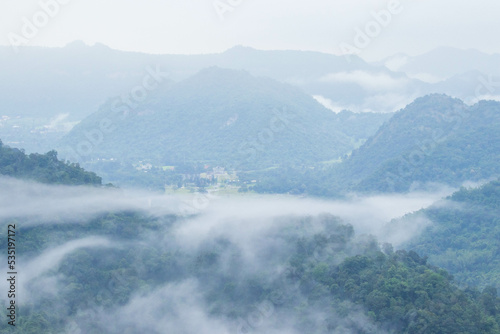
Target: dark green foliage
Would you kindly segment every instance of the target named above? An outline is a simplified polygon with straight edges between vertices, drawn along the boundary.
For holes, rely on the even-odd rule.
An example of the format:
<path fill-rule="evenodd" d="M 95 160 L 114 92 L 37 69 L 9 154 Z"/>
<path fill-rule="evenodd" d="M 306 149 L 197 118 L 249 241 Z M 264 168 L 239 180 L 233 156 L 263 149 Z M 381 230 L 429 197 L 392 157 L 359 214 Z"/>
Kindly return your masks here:
<path fill-rule="evenodd" d="M 372 140 L 380 143 L 378 148 L 365 145 L 347 165 L 359 175 L 362 179 L 354 189 L 366 191 L 407 191 L 413 186 L 433 182 L 457 186 L 466 181 L 476 181 L 486 179 L 500 174 L 500 111 L 500 103 L 493 101 L 482 101 L 471 107 L 460 105 L 459 101 L 440 96 L 429 96 L 424 101 L 417 100 L 399 115 L 407 117 L 398 122 L 397 114 L 390 122 L 395 129 L 381 128 L 378 134 Z M 392 138 L 395 132 L 403 133 L 404 138 Z M 414 117 L 413 109 L 417 109 L 422 118 Z M 384 156 L 383 149 L 392 152 L 392 156 Z M 368 167 L 374 163 L 379 165 L 375 168 Z M 355 167 L 363 169 L 358 172 Z"/>
<path fill-rule="evenodd" d="M 479 298 L 458 289 L 451 284 L 451 276 L 444 271 L 428 266 L 425 261 L 413 252 L 399 251 L 391 255 L 375 254 L 368 256 L 358 256 L 347 259 L 337 268 L 333 272 L 332 279 L 330 285 L 335 293 L 343 297 L 364 305 L 369 313 L 386 328 L 401 333 L 498 333 L 499 329 L 498 325 L 499 315 L 495 307 L 500 305 L 498 299 L 486 294 Z M 493 303 L 497 306 L 490 306 L 491 312 L 484 309 L 484 300 Z M 496 323 L 491 315 L 497 317 Z"/>
<path fill-rule="evenodd" d="M 413 249 L 420 254 L 428 256 L 430 262 L 447 270 L 453 274 L 458 283 L 464 286 L 476 286 L 481 288 L 490 285 L 500 289 L 500 180 L 496 180 L 476 189 L 462 189 L 454 194 L 443 203 L 439 203 L 419 213 L 424 214 L 433 222 L 420 236 L 410 242 L 406 247 Z M 398 224 L 404 224 L 411 221 L 411 216 L 402 219 Z"/>
<path fill-rule="evenodd" d="M 272 322 L 279 324 L 286 320 L 294 330 L 310 333 L 378 333 L 384 330 L 393 333 L 499 333 L 500 302 L 493 287 L 485 288 L 482 294 L 475 290 L 461 290 L 454 285 L 451 276 L 444 271 L 431 266 L 414 252 L 394 251 L 387 244 L 382 253 L 373 237 L 356 237 L 352 226 L 343 224 L 339 219 L 328 215 L 313 217 L 282 217 L 274 222 L 278 228 L 270 228 L 265 235 L 266 244 L 261 244 L 253 255 L 260 264 L 256 267 L 248 266 L 240 246 L 228 237 L 208 238 L 195 249 L 189 250 L 177 244 L 171 232 L 182 220 L 175 216 L 153 219 L 134 213 L 106 214 L 85 224 L 69 224 L 21 228 L 19 232 L 23 239 L 21 253 L 33 257 L 51 246 L 63 244 L 68 241 L 88 236 L 104 236 L 127 247 L 95 248 L 81 248 L 66 255 L 58 268 L 52 273 L 60 276 L 58 295 L 39 298 L 21 309 L 17 330 L 26 333 L 61 333 L 68 329 L 70 319 L 87 333 L 107 332 L 99 316 L 112 314 L 113 310 L 128 303 L 135 294 L 154 290 L 168 284 L 197 278 L 210 316 L 236 323 L 238 318 L 246 321 L 258 305 L 273 305 Z M 2 323 L 0 333 L 11 333 Z M 123 330 L 118 322 L 113 333 Z"/>
<path fill-rule="evenodd" d="M 13 177 L 32 180 L 44 183 L 56 184 L 79 185 L 101 185 L 102 180 L 94 173 L 86 171 L 76 164 L 65 163 L 57 159 L 57 151 L 51 151 L 45 154 L 33 154 L 27 155 L 21 150 L 4 146 L 0 140 L 0 174 Z"/>
<path fill-rule="evenodd" d="M 462 101 L 443 95 L 431 95 L 417 99 L 404 109 L 398 112 L 358 149 L 353 151 L 351 156 L 345 157 L 342 163 L 330 166 L 317 164 L 313 172 L 305 172 L 300 167 L 286 174 L 294 176 L 279 185 L 271 178 L 263 179 L 255 189 L 264 192 L 292 192 L 304 185 L 303 193 L 321 196 L 335 196 L 350 191 L 376 193 L 385 192 L 406 192 L 412 189 L 424 188 L 430 184 L 444 184 L 457 187 L 466 181 L 478 181 L 500 176 L 500 103 L 495 101 L 482 101 L 471 107 L 465 105 Z"/>

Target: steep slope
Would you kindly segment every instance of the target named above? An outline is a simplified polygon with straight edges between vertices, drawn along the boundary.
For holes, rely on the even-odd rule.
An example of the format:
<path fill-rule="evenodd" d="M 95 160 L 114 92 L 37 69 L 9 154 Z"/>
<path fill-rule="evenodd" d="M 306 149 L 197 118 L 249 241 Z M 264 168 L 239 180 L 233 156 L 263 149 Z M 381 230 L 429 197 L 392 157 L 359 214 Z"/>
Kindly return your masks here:
<path fill-rule="evenodd" d="M 335 125 L 336 115 L 296 88 L 264 78 L 256 78 L 243 71 L 226 70 L 218 68 L 210 68 L 168 89 L 158 89 L 131 111 L 123 105 L 116 106 L 111 101 L 74 128 L 64 140 L 61 153 L 77 152 L 82 159 L 103 158 L 114 158 L 132 162 L 148 159 L 155 164 L 176 165 L 183 163 L 204 163 L 238 169 L 262 168 L 290 164 L 308 164 L 312 162 L 335 159 L 351 150 L 354 144 L 350 137 L 339 131 Z M 104 119 L 109 123 L 110 131 L 101 137 L 95 134 Z M 92 133 L 96 137 L 92 144 Z"/>
<path fill-rule="evenodd" d="M 260 192 L 295 192 L 324 196 L 339 196 L 349 191 L 368 192 L 404 192 L 414 189 L 421 189 L 433 184 L 442 184 L 457 187 L 467 181 L 480 181 L 500 176 L 500 103 L 493 101 L 482 101 L 470 107 L 459 100 L 443 95 L 434 94 L 416 100 L 404 109 L 398 112 L 382 125 L 378 131 L 340 164 L 309 170 L 292 170 L 287 172 L 287 177 L 275 175 L 280 184 L 269 178 L 257 184 L 255 189 Z"/>
<path fill-rule="evenodd" d="M 413 187 L 428 183 L 441 183 L 454 186 L 458 186 L 465 181 L 479 181 L 500 175 L 500 166 L 498 162 L 500 158 L 500 103 L 493 101 L 482 101 L 471 107 L 463 107 L 457 102 L 448 100 L 448 112 L 444 113 L 441 111 L 434 123 L 429 123 L 429 127 L 417 137 L 405 136 L 407 145 L 404 150 L 398 152 L 397 157 L 388 158 L 377 170 L 360 182 L 356 189 L 372 191 L 405 191 Z M 415 129 L 426 129 L 424 122 L 409 123 L 406 128 L 409 133 Z M 389 147 L 398 147 L 398 142 L 389 140 L 384 143 Z M 353 158 L 353 165 L 361 166 Z M 399 131 L 405 131 L 404 125 Z M 423 114 L 430 112 L 423 109 Z M 374 153 L 380 150 L 375 150 L 370 153 Z M 379 133 L 383 134 L 384 130 Z"/>
<path fill-rule="evenodd" d="M 446 115 L 462 110 L 467 107 L 461 101 L 440 95 L 432 95 L 424 98 L 419 98 L 402 110 L 398 112 L 387 122 L 364 144 L 357 150 L 353 152 L 350 158 L 346 160 L 343 167 L 352 182 L 356 183 L 368 177 L 383 166 L 387 161 L 399 158 L 403 155 L 409 153 L 430 138 L 439 135 L 438 130 L 448 134 L 453 127 L 453 119 L 445 119 Z"/>
<path fill-rule="evenodd" d="M 393 230 L 399 228 L 404 229 L 406 224 L 413 224 L 416 217 L 424 217 L 430 220 L 430 225 L 417 237 L 402 245 L 407 249 L 411 249 L 423 256 L 428 256 L 431 264 L 444 268 L 454 276 L 458 283 L 463 285 L 483 287 L 490 285 L 500 288 L 500 247 L 498 241 L 500 237 L 500 180 L 496 180 L 476 189 L 462 189 L 451 196 L 444 201 L 437 203 L 431 207 L 391 223 L 388 229 Z"/>

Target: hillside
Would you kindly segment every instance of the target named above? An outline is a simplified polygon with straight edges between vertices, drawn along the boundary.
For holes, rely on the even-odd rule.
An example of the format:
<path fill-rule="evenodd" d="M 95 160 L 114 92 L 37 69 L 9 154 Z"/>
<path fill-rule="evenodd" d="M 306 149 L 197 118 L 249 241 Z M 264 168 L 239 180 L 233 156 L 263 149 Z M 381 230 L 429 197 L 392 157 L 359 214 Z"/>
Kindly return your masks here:
<path fill-rule="evenodd" d="M 394 115 L 394 113 L 379 113 L 367 112 L 357 113 L 346 110 L 343 110 L 336 115 L 336 119 L 334 123 L 334 128 L 357 140 L 361 143 L 363 143 L 374 134 L 375 134 L 382 125 Z"/>
<path fill-rule="evenodd" d="M 396 113 L 378 129 L 378 131 L 348 157 L 344 157 L 342 163 L 333 165 L 317 165 L 315 170 L 291 168 L 285 173 L 278 171 L 258 182 L 254 188 L 257 192 L 272 193 L 304 193 L 321 196 L 341 196 L 350 191 L 369 193 L 394 192 L 404 192 L 421 189 L 437 184 L 459 187 L 466 181 L 480 181 L 500 175 L 500 166 L 497 162 L 500 158 L 500 103 L 493 101 L 482 101 L 470 107 L 459 100 L 443 95 L 435 94 L 420 98 Z"/>
<path fill-rule="evenodd" d="M 115 189 L 59 186 L 63 183 L 81 184 L 80 177 L 68 180 L 68 174 L 79 171 L 83 177 L 93 176 L 74 166 L 57 161 L 55 152 L 27 156 L 21 151 L 0 145 L 1 167 L 15 172 L 12 176 L 38 180 L 49 184 L 42 187 L 36 183 L 19 181 L 10 184 L 24 188 L 20 197 L 13 196 L 8 204 L 25 210 L 2 210 L 0 225 L 14 224 L 21 238 L 16 251 L 23 280 L 19 288 L 23 292 L 17 300 L 17 330 L 27 334 L 50 333 L 121 333 L 125 331 L 161 333 L 165 330 L 195 332 L 208 326 L 220 332 L 246 332 L 259 329 L 264 332 L 373 333 L 498 333 L 500 329 L 500 300 L 494 287 L 460 289 L 447 272 L 432 265 L 413 251 L 395 250 L 388 244 L 380 245 L 374 237 L 361 234 L 354 227 L 331 215 L 290 215 L 277 210 L 263 213 L 257 207 L 273 208 L 273 198 L 255 202 L 250 214 L 236 201 L 210 203 L 210 210 L 196 210 L 196 214 L 182 214 L 181 207 L 191 204 L 175 202 L 173 198 L 157 197 L 161 207 L 137 205 L 145 194 L 130 198 Z M 481 216 L 490 209 L 498 210 L 499 182 L 494 182 L 476 191 L 463 190 L 451 197 L 451 201 L 471 203 L 472 214 Z M 483 220 L 481 230 L 470 225 L 473 247 L 494 246 L 498 235 Z M 178 315 L 195 311 L 197 322 L 193 323 Z M 150 322 L 130 315 L 139 311 L 148 313 Z M 496 265 L 493 261 L 487 269 L 491 279 L 496 277 Z M 0 197 L 18 191 L 15 189 L 0 189 Z M 3 322 L 0 333 L 13 333 Z M 7 238 L 1 238 L 0 247 L 7 248 Z M 1 297 L 0 306 L 7 309 L 6 298 Z M 483 241 L 482 234 L 487 234 L 490 239 Z M 433 233 L 432 238 L 443 238 Z"/>
<path fill-rule="evenodd" d="M 85 171 L 77 164 L 71 164 L 58 160 L 56 151 L 51 151 L 45 154 L 32 154 L 26 155 L 23 151 L 3 145 L 0 140 L 0 175 L 24 179 L 32 180 L 44 183 L 74 185 L 101 185 L 101 178 L 94 173 Z"/>
<path fill-rule="evenodd" d="M 25 333 L 88 333 L 93 332 L 120 333 L 125 331 L 161 333 L 165 328 L 173 331 L 196 332 L 202 328 L 217 328 L 217 332 L 246 332 L 259 329 L 265 332 L 366 333 L 460 333 L 498 333 L 500 301 L 492 288 L 480 292 L 474 289 L 462 290 L 455 286 L 449 274 L 428 264 L 414 252 L 394 251 L 387 244 L 381 252 L 374 238 L 356 236 L 353 227 L 332 216 L 282 216 L 266 219 L 267 227 L 252 228 L 243 239 L 234 233 L 234 228 L 240 230 L 247 218 L 228 225 L 219 220 L 210 233 L 202 236 L 187 234 L 182 226 L 194 227 L 207 221 L 175 216 L 152 217 L 136 212 L 108 212 L 88 221 L 76 223 L 66 221 L 55 225 L 39 223 L 31 226 L 18 225 L 24 240 L 18 254 L 33 259 L 22 268 L 26 274 L 22 292 L 30 298 L 17 301 L 30 307 L 20 307 L 17 329 Z M 131 316 L 139 309 L 149 314 L 150 322 Z M 186 321 L 180 314 L 196 312 L 198 322 Z M 11 333 L 8 329 L 0 326 L 0 333 Z M 7 247 L 3 238 L 0 246 Z"/>
<path fill-rule="evenodd" d="M 449 132 L 454 124 L 449 120 L 444 119 L 445 115 L 453 113 L 466 107 L 462 102 L 448 97 L 436 95 L 432 95 L 424 98 L 419 98 L 402 110 L 398 112 L 386 123 L 364 144 L 357 150 L 353 152 L 351 156 L 345 163 L 345 168 L 349 170 L 352 176 L 352 181 L 361 180 L 369 176 L 381 167 L 386 161 L 398 158 L 403 155 L 409 153 L 434 135 L 440 128 L 444 133 Z"/>
<path fill-rule="evenodd" d="M 498 240 L 500 240 L 500 180 L 496 180 L 476 189 L 462 189 L 451 196 L 444 201 L 393 223 L 401 227 L 407 224 L 411 224 L 416 215 L 423 216 L 430 220 L 431 224 L 423 231 L 421 235 L 409 241 L 403 247 L 414 250 L 422 256 L 428 256 L 429 263 L 446 269 L 453 275 L 458 283 L 464 286 L 476 286 L 481 288 L 490 285 L 500 289 L 500 248 Z"/>
<path fill-rule="evenodd" d="M 217 66 L 239 70 L 246 70 L 254 75 L 270 77 L 284 82 L 316 80 L 327 73 L 350 70 L 373 70 L 381 66 L 371 66 L 356 56 L 350 65 L 343 57 L 315 52 L 287 51 L 261 51 L 250 48 L 236 47 L 220 54 L 189 55 L 155 55 L 114 50 L 100 43 L 89 47 L 79 40 L 61 48 L 25 47 L 19 55 L 13 52 L 11 46 L 0 46 L 0 74 L 4 79 L 0 84 L 0 98 L 3 102 L 1 115 L 43 118 L 49 119 L 58 115 L 68 113 L 71 121 L 80 120 L 94 112 L 107 98 L 128 92 L 141 82 L 148 73 L 148 69 L 159 69 L 164 73 L 168 73 L 168 80 L 180 81 L 188 78 L 206 67 Z M 31 99 L 27 101 L 21 92 L 32 91 Z M 20 84 L 25 90 L 18 90 Z"/>
<path fill-rule="evenodd" d="M 488 82 L 488 74 L 495 73 L 490 65 L 482 66 L 484 57 L 463 57 L 460 51 L 452 59 L 461 59 L 459 65 L 468 64 L 461 67 L 454 66 L 450 73 L 456 75 L 445 82 L 434 84 L 424 82 L 399 69 L 390 70 L 382 63 L 369 63 L 353 55 L 349 63 L 344 57 L 325 53 L 300 51 L 267 51 L 238 46 L 218 54 L 182 55 L 154 55 L 114 50 L 102 44 L 89 46 L 81 42 L 73 42 L 62 48 L 24 47 L 19 55 L 13 53 L 10 47 L 0 45 L 0 76 L 4 79 L 0 84 L 0 98 L 3 102 L 0 108 L 0 136 L 6 144 L 32 152 L 47 151 L 54 147 L 59 139 L 77 122 L 97 111 L 106 100 L 114 96 L 129 94 L 153 72 L 162 73 L 162 85 L 185 80 L 205 68 L 215 66 L 236 70 L 244 70 L 255 76 L 263 76 L 298 87 L 309 95 L 318 97 L 336 112 L 346 109 L 356 112 L 392 112 L 401 108 L 419 96 L 432 93 L 443 93 L 459 97 L 468 103 L 477 101 L 476 92 L 478 82 L 485 85 L 481 91 L 482 98 L 488 95 L 498 95 Z M 488 55 L 488 64 L 495 64 L 496 58 Z M 477 72 L 482 79 L 470 74 Z M 30 98 L 26 100 L 26 92 L 30 92 Z M 424 61 L 431 64 L 439 62 Z"/>
<path fill-rule="evenodd" d="M 447 109 L 421 108 L 422 115 L 428 115 L 427 120 L 417 120 L 413 123 L 405 124 L 397 121 L 397 117 L 391 119 L 394 130 L 411 134 L 405 137 L 406 144 L 396 157 L 387 157 L 375 171 L 359 183 L 356 189 L 367 191 L 406 191 L 413 187 L 419 187 L 429 183 L 440 183 L 459 187 L 464 181 L 479 181 L 500 175 L 500 166 L 498 162 L 500 158 L 500 103 L 493 101 L 482 101 L 470 107 L 461 106 L 448 98 L 442 97 Z M 351 160 L 349 166 L 361 166 L 366 162 L 365 158 L 367 154 L 376 154 L 385 150 L 367 146 L 359 149 L 359 155 Z M 386 147 L 396 148 L 403 146 L 397 141 L 389 139 L 383 142 Z M 382 128 L 378 135 L 384 136 L 395 132 Z M 416 129 L 417 136 L 412 135 Z"/>
<path fill-rule="evenodd" d="M 59 151 L 71 157 L 71 151 L 78 152 L 83 161 L 95 158 L 113 158 L 128 162 L 149 161 L 156 165 L 177 165 L 185 163 L 200 163 L 240 170 L 297 164 L 301 165 L 336 159 L 353 149 L 359 139 L 347 135 L 339 129 L 339 116 L 323 107 L 312 98 L 294 87 L 264 78 L 254 77 L 245 72 L 213 68 L 209 68 L 182 82 L 166 89 L 158 89 L 132 111 L 121 105 L 119 110 L 110 102 L 102 106 L 100 110 L 81 122 L 63 139 Z M 87 134 L 95 133 L 104 118 L 112 123 L 113 130 L 107 133 L 94 144 L 90 143 Z M 84 150 L 81 143 L 87 143 L 91 150 Z"/>

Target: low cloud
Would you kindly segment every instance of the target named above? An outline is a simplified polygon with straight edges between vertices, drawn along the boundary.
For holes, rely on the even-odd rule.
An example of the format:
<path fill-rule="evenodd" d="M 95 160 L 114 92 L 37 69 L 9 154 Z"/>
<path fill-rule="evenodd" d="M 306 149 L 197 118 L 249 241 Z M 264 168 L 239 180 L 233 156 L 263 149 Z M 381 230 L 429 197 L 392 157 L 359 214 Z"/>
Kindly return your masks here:
<path fill-rule="evenodd" d="M 90 237 L 71 241 L 59 246 L 46 250 L 41 254 L 31 260 L 18 255 L 17 267 L 17 271 L 23 274 L 19 276 L 18 290 L 23 292 L 19 294 L 18 301 L 21 304 L 37 302 L 40 298 L 50 295 L 54 296 L 58 293 L 59 287 L 58 287 L 60 275 L 56 274 L 59 267 L 64 258 L 68 255 L 79 249 L 86 248 L 105 248 L 114 247 L 118 246 L 105 238 L 101 237 Z M 2 290 L 7 291 L 4 281 L 2 279 Z M 2 271 L 6 272 L 8 271 L 5 266 Z M 6 298 L 3 294 L 0 300 Z"/>
<path fill-rule="evenodd" d="M 320 95 L 314 95 L 313 97 L 315 100 L 326 108 L 336 113 L 338 113 L 344 110 L 345 110 L 345 108 L 337 104 L 336 104 L 331 100 L 327 98 Z"/>
<path fill-rule="evenodd" d="M 237 332 L 231 332 L 223 320 L 209 316 L 206 311 L 206 306 L 196 280 L 187 280 L 180 283 L 169 284 L 148 294 L 135 296 L 123 307 L 119 308 L 109 315 L 102 314 L 100 321 L 107 333 L 173 333 L 228 334 Z"/>
<path fill-rule="evenodd" d="M 403 66 L 407 64 L 408 62 L 409 57 L 405 55 L 395 55 L 391 57 L 390 57 L 385 61 L 384 65 L 389 69 L 392 71 L 396 72 L 400 70 Z"/>
<path fill-rule="evenodd" d="M 4 221 L 21 220 L 23 226 L 27 226 L 39 224 L 81 222 L 106 212 L 129 211 L 143 211 L 154 214 L 178 213 L 181 206 L 189 208 L 182 200 L 194 201 L 195 197 L 182 199 L 139 190 L 126 190 L 78 186 L 60 186 L 43 184 L 4 177 L 0 177 L 0 222 Z"/>
<path fill-rule="evenodd" d="M 305 318 L 316 328 L 333 325 L 339 333 L 355 332 L 354 328 L 372 333 L 382 333 L 366 315 L 361 307 L 347 303 L 341 306 L 348 314 L 344 317 L 336 314 L 337 305 L 330 305 L 326 310 L 322 305 L 328 304 L 328 298 L 311 303 L 294 282 L 289 282 L 283 304 L 269 299 L 256 299 L 256 305 L 240 305 L 240 300 L 234 296 L 225 301 L 221 289 L 226 286 L 252 300 L 248 295 L 251 280 L 270 289 L 280 285 L 280 278 L 286 271 L 290 255 L 298 251 L 294 237 L 313 240 L 315 235 L 337 228 L 331 216 L 341 217 L 343 224 L 352 224 L 356 233 L 360 238 L 344 249 L 341 254 L 329 253 L 317 256 L 334 256 L 338 262 L 362 246 L 363 235 L 374 235 L 382 242 L 402 242 L 420 231 L 413 229 L 401 229 L 398 234 L 387 234 L 384 227 L 389 221 L 429 206 L 451 193 L 451 189 L 396 195 L 361 196 L 354 194 L 343 200 L 333 200 L 267 195 L 249 195 L 229 197 L 206 196 L 173 198 L 143 191 L 125 191 L 112 189 L 43 185 L 35 183 L 3 178 L 0 182 L 0 210 L 3 221 L 12 217 L 22 218 L 21 226 L 59 222 L 83 221 L 95 214 L 117 210 L 139 210 L 149 215 L 180 214 L 179 220 L 162 225 L 160 229 L 139 234 L 125 246 L 99 236 L 73 240 L 44 250 L 32 260 L 23 258 L 21 289 L 25 299 L 33 303 L 57 300 L 62 314 L 68 314 L 67 333 L 85 333 L 98 328 L 101 332 L 114 333 L 245 333 L 245 328 L 257 333 L 295 334 L 300 332 L 300 319 Z M 58 269 L 68 255 L 84 248 L 115 248 L 119 254 L 116 259 L 125 257 L 124 253 L 137 255 L 129 260 L 130 270 L 117 273 L 125 283 L 113 285 L 111 276 L 116 272 L 112 270 L 103 282 L 111 297 L 116 293 L 127 298 L 124 304 L 101 305 L 97 302 L 77 303 L 78 309 L 71 314 L 63 312 L 74 305 L 62 300 L 65 288 L 71 289 L 71 266 L 62 274 Z M 159 285 L 149 284 L 145 266 L 147 253 L 169 260 L 164 265 L 168 272 Z M 121 289 L 144 277 L 142 288 L 132 291 L 129 297 Z M 197 259 L 206 254 L 216 254 L 212 266 L 206 267 L 198 264 Z M 236 317 L 228 318 L 232 307 L 239 307 Z M 109 261 L 114 261 L 116 254 L 110 254 Z M 317 261 L 316 254 L 308 254 Z"/>
<path fill-rule="evenodd" d="M 319 214 L 331 214 L 354 226 L 356 233 L 361 234 L 371 234 L 386 242 L 382 229 L 386 223 L 394 219 L 427 207 L 452 193 L 455 189 L 443 187 L 432 192 L 417 192 L 406 194 L 398 194 L 367 196 L 360 196 L 353 194 L 347 200 L 327 200 L 281 196 L 266 196 L 239 198 L 214 198 L 200 216 L 184 222 L 177 228 L 175 233 L 183 245 L 196 247 L 207 237 L 227 236 L 241 245 L 250 249 L 258 246 L 252 242 L 270 230 L 279 227 L 276 218 L 290 216 L 315 216 Z"/>
<path fill-rule="evenodd" d="M 428 83 L 432 84 L 444 81 L 447 78 L 437 76 L 433 74 L 422 72 L 424 73 L 407 73 L 408 77 L 422 81 L 426 83 Z"/>
<path fill-rule="evenodd" d="M 334 83 L 349 83 L 358 85 L 369 91 L 399 91 L 405 88 L 408 83 L 408 79 L 404 78 L 396 78 L 385 73 L 371 73 L 359 70 L 349 72 L 340 72 L 328 74 L 320 79 L 320 81 Z"/>

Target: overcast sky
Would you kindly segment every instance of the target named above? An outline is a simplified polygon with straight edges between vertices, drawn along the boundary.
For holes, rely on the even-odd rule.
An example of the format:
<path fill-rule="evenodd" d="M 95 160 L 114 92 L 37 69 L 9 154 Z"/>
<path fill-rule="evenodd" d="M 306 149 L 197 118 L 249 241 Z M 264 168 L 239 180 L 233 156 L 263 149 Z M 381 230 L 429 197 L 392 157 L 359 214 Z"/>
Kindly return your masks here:
<path fill-rule="evenodd" d="M 213 53 L 223 51 L 235 45 L 243 45 L 261 49 L 287 49 L 310 50 L 341 54 L 340 43 L 355 45 L 356 27 L 364 31 L 374 19 L 371 13 L 387 9 L 391 0 L 311 0 L 307 1 L 283 0 L 120 0 L 0 0 L 0 44 L 9 45 L 14 35 L 22 37 L 27 45 L 62 46 L 74 40 L 82 40 L 90 45 L 99 42 L 116 49 L 156 53 Z M 368 60 L 376 60 L 402 51 L 411 55 L 423 53 L 438 46 L 451 46 L 464 49 L 473 48 L 489 53 L 500 53 L 499 33 L 500 29 L 500 2 L 496 0 L 459 1 L 449 0 L 400 0 L 402 10 L 392 16 L 387 24 L 377 31 L 375 26 L 368 46 L 359 47 L 359 55 Z M 53 1 L 66 2 L 46 23 L 40 4 Z M 35 16 L 41 27 L 36 35 L 26 37 L 22 30 L 26 20 L 33 22 Z M 220 5 L 219 14 L 214 7 L 215 2 Z"/>

